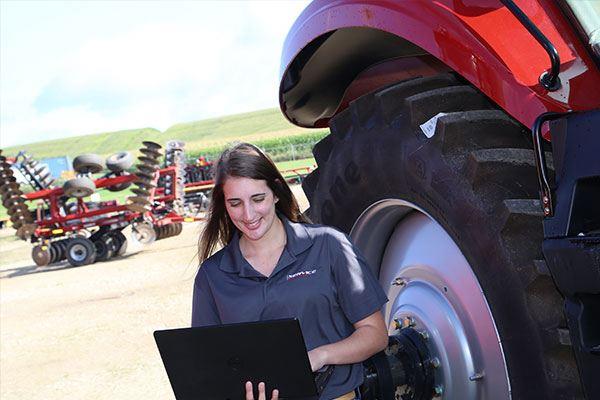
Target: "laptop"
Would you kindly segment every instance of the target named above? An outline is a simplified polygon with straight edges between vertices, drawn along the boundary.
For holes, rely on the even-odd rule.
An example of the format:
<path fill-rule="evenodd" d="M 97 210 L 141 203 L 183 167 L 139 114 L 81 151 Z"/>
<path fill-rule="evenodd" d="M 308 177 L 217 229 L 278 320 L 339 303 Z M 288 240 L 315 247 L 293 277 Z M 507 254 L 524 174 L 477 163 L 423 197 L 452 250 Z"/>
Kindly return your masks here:
<path fill-rule="evenodd" d="M 245 400 L 245 382 L 253 381 L 256 399 L 258 382 L 265 382 L 268 400 L 273 389 L 279 389 L 279 399 L 308 400 L 317 400 L 333 369 L 329 368 L 315 376 L 311 370 L 304 339 L 297 319 L 283 319 L 277 320 L 155 331 L 154 336 L 175 396 L 177 400 Z"/>

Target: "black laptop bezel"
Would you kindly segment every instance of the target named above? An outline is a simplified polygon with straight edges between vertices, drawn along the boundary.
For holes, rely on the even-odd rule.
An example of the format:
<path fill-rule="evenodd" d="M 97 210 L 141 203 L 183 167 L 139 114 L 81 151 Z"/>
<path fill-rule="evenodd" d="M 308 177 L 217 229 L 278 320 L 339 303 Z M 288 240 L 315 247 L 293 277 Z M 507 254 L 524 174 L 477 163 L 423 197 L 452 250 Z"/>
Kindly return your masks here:
<path fill-rule="evenodd" d="M 312 374 L 304 340 L 298 318 L 283 319 L 218 325 L 201 327 L 158 330 L 153 333 L 173 391 L 177 400 L 229 400 L 245 399 L 243 388 L 246 380 L 254 380 L 255 390 L 259 379 L 266 382 L 268 394 L 274 387 L 280 390 L 280 399 L 307 400 L 318 399 L 318 391 Z M 216 371 L 209 367 L 210 361 L 218 367 Z M 199 340 L 219 342 L 220 343 L 198 343 Z M 225 348 L 220 352 L 217 347 Z M 264 352 L 269 346 L 271 351 Z M 239 353 L 236 361 L 234 354 Z M 203 360 L 202 350 L 206 356 Z M 279 348 L 273 349 L 273 344 Z"/>

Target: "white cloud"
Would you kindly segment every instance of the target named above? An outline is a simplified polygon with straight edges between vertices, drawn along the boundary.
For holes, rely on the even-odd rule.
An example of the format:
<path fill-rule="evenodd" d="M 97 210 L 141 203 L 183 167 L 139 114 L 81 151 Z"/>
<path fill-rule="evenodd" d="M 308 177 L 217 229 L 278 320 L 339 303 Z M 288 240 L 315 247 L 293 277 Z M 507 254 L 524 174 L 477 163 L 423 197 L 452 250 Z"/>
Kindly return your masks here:
<path fill-rule="evenodd" d="M 202 2 L 180 3 L 173 10 L 172 3 L 132 2 L 116 8 L 114 2 L 91 3 L 96 9 L 77 9 L 67 22 L 63 21 L 66 6 L 72 7 L 72 3 L 51 3 L 55 6 L 40 16 L 47 25 L 48 13 L 56 15 L 55 25 L 64 24 L 63 29 L 50 30 L 41 21 L 38 34 L 27 32 L 36 23 L 20 24 L 14 19 L 35 17 L 22 10 L 7 9 L 3 4 L 2 57 L 0 75 L 0 142 L 3 147 L 54 138 L 106 131 L 150 126 L 162 130 L 175 123 L 276 106 L 279 62 L 281 47 L 288 29 L 307 2 L 268 2 Z M 112 25 L 103 19 L 115 14 Z"/>

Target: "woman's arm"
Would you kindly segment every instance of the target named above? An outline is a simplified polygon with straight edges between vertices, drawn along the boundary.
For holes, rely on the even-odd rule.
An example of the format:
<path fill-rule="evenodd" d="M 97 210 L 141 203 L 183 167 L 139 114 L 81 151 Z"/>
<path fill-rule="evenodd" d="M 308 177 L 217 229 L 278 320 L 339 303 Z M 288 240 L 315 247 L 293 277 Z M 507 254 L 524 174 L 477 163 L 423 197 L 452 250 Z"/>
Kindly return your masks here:
<path fill-rule="evenodd" d="M 384 349 L 388 343 L 387 330 L 381 310 L 376 312 L 355 323 L 354 326 L 356 330 L 348 337 L 337 342 L 321 346 L 308 352 L 311 367 L 313 372 L 319 370 L 325 365 L 350 364 L 361 362 L 365 360 L 374 354 Z"/>
<path fill-rule="evenodd" d="M 216 325 L 221 324 L 221 322 L 217 309 L 216 303 L 208 282 L 208 278 L 203 265 L 198 271 L 194 282 L 192 308 L 191 325 L 193 327 Z"/>

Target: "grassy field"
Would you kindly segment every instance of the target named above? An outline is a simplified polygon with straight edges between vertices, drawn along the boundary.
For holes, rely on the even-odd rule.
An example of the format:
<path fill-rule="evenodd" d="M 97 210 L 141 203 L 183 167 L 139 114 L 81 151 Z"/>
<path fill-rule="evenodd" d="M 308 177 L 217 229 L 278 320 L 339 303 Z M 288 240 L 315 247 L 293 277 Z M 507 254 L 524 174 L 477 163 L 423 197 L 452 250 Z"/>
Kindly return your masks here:
<path fill-rule="evenodd" d="M 72 158 L 77 155 L 85 153 L 94 153 L 102 155 L 108 155 L 118 151 L 128 150 L 137 153 L 143 140 L 150 140 L 163 144 L 169 140 L 177 139 L 186 142 L 186 151 L 191 154 L 199 153 L 203 149 L 221 147 L 232 141 L 247 141 L 254 142 L 283 137 L 301 136 L 317 132 L 324 134 L 327 130 L 311 130 L 297 127 L 288 122 L 277 108 L 229 116 L 176 124 L 165 131 L 161 132 L 153 128 L 144 128 L 79 136 L 18 146 L 9 147 L 3 150 L 5 155 L 14 156 L 21 150 L 25 150 L 37 159 L 42 158 L 67 155 Z"/>

